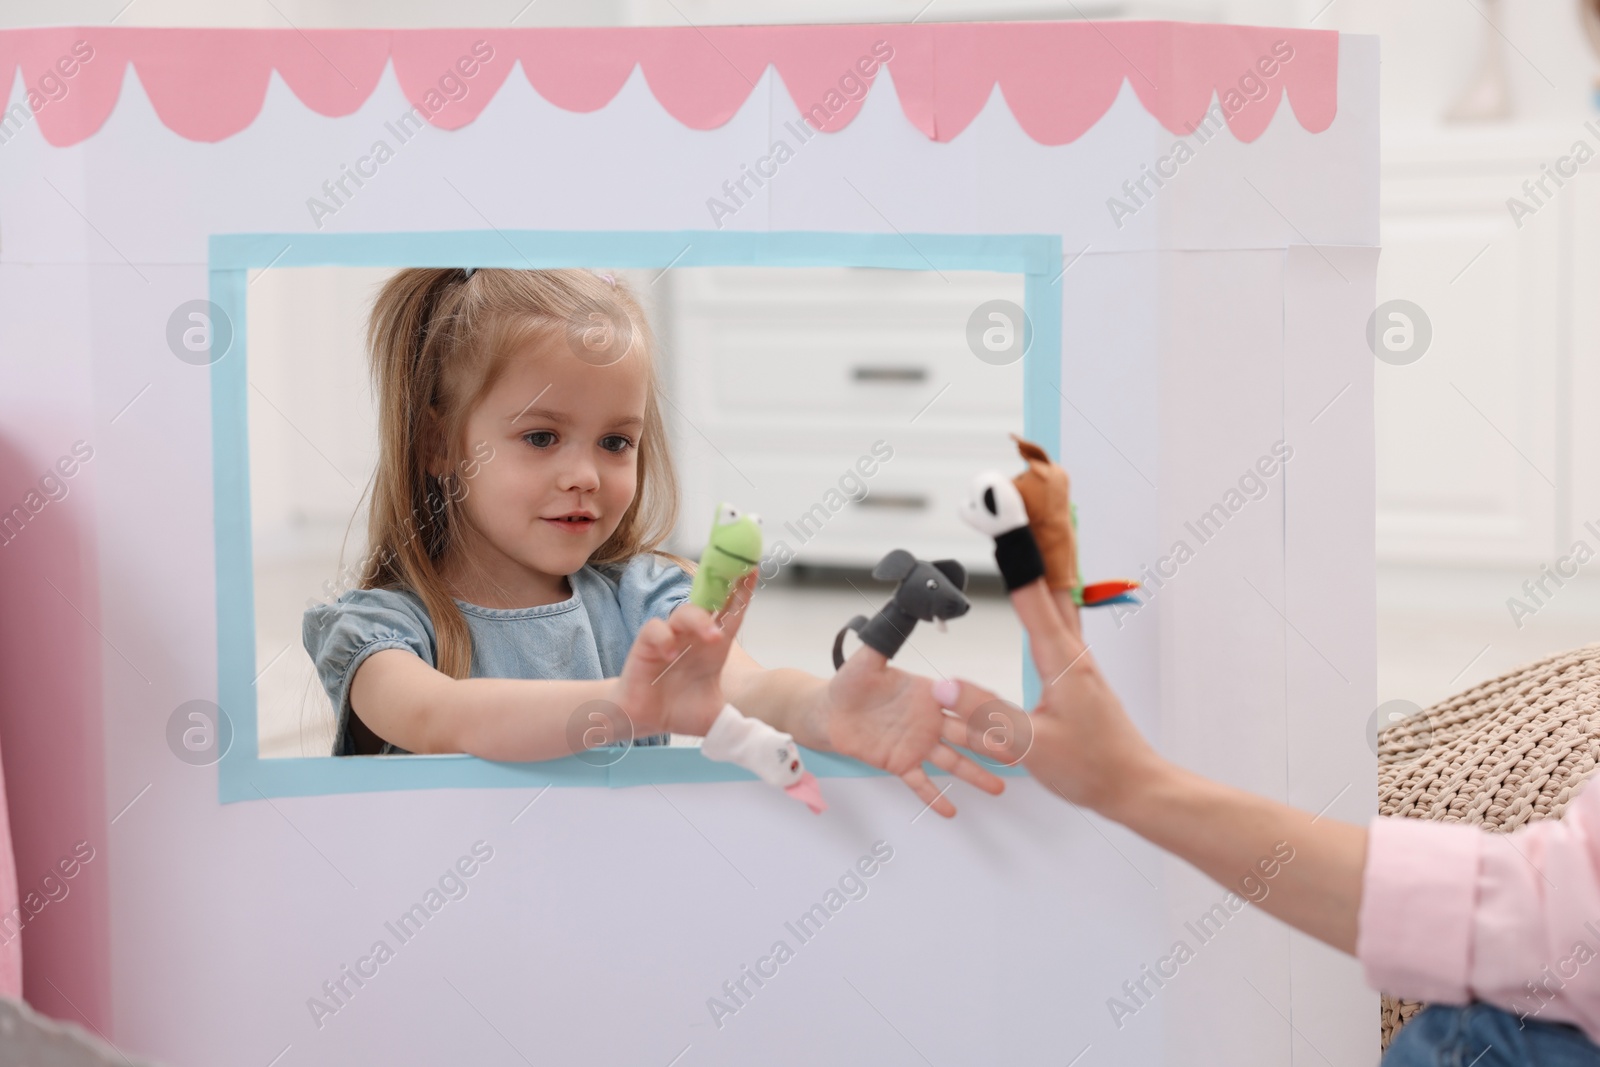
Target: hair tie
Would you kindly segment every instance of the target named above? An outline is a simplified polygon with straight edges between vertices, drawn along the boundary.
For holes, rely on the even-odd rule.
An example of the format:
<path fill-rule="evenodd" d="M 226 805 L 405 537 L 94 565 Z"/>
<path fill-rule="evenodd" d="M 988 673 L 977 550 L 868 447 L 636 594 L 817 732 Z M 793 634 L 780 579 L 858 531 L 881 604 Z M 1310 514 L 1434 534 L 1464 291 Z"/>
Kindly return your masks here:
<path fill-rule="evenodd" d="M 468 268 L 463 268 L 463 280 L 467 280 L 471 278 L 474 273 L 479 269 L 475 267 Z"/>
<path fill-rule="evenodd" d="M 613 276 L 609 273 L 600 273 L 599 276 L 611 286 L 615 288 L 616 282 Z"/>

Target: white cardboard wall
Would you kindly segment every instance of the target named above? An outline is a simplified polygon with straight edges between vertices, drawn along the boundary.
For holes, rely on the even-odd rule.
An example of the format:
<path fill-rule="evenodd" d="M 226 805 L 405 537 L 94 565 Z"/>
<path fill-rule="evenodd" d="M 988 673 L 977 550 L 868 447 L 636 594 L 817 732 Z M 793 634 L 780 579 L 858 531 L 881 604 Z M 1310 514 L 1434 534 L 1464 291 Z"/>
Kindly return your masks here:
<path fill-rule="evenodd" d="M 829 813 L 817 819 L 754 782 L 536 791 L 498 789 L 340 795 L 218 805 L 216 771 L 173 760 L 163 730 L 178 703 L 217 695 L 209 378 L 165 349 L 166 316 L 181 302 L 205 295 L 208 234 L 309 230 L 306 198 L 406 103 L 390 73 L 356 114 L 331 120 L 308 111 L 275 76 L 257 122 L 218 144 L 188 142 L 160 124 L 131 69 L 111 120 L 83 144 L 53 149 L 32 128 L 5 146 L 0 175 L 0 323 L 4 344 L 3 432 L 20 468 L 44 467 L 76 437 L 98 448 L 70 506 L 96 633 L 73 636 L 100 677 L 104 740 L 82 739 L 85 767 L 100 761 L 104 892 L 59 918 L 104 925 L 105 987 L 57 991 L 108 1004 L 109 1034 L 121 1047 L 171 1063 L 626 1063 L 1370 1064 L 1376 1057 L 1378 1004 L 1353 963 L 1247 909 L 1120 1027 L 1107 1006 L 1224 891 L 1122 831 L 1017 778 L 998 801 L 967 792 L 955 822 L 937 819 L 894 779 L 828 779 Z M 1350 821 L 1375 813 L 1375 764 L 1361 731 L 1375 700 L 1371 363 L 1361 335 L 1374 300 L 1377 44 L 1340 38 L 1339 116 L 1325 133 L 1307 133 L 1284 104 L 1261 139 L 1242 145 L 1223 133 L 1122 230 L 1110 224 L 1104 200 L 1172 141 L 1127 89 L 1088 135 L 1055 148 L 1028 139 L 998 96 L 956 141 L 934 144 L 904 120 L 886 74 L 847 129 L 809 142 L 732 228 L 921 233 L 1059 233 L 1065 249 L 1062 451 L 1085 515 L 1084 550 L 1104 573 L 1138 573 L 1280 439 L 1295 449 L 1285 470 L 1132 619 L 1090 618 L 1090 641 L 1136 718 L 1174 757 L 1204 773 Z M 637 71 L 615 101 L 588 115 L 559 110 L 513 76 L 475 123 L 455 132 L 427 129 L 326 225 L 327 231 L 707 228 L 706 201 L 796 110 L 768 77 L 725 127 L 694 132 L 664 114 Z M 479 840 L 494 850 L 470 885 L 320 1026 L 306 1005 Z M 894 850 L 868 887 L 803 944 L 786 929 L 879 840 Z M 706 1002 L 782 938 L 795 955 L 719 1029 Z M 13 812 L 53 798 L 13 796 Z"/>

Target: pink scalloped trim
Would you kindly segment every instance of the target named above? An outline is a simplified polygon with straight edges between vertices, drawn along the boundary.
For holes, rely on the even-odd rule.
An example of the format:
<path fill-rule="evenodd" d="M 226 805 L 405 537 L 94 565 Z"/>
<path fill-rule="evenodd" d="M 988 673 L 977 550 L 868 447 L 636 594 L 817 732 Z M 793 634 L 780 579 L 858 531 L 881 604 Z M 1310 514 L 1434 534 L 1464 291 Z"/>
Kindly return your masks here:
<path fill-rule="evenodd" d="M 1185 134 L 1264 57 L 1287 44 L 1294 56 L 1264 79 L 1265 94 L 1227 115 L 1234 136 L 1248 142 L 1261 135 L 1286 94 L 1301 125 L 1312 133 L 1327 129 L 1336 112 L 1338 35 L 1334 32 L 1156 22 L 989 23 L 985 24 L 494 30 L 266 30 L 67 27 L 0 31 L 0 78 L 11 119 L 2 134 L 29 120 L 14 110 L 15 74 L 19 67 L 28 90 L 49 89 L 34 117 L 51 145 L 74 145 L 95 133 L 112 112 L 130 62 L 163 124 L 187 139 L 214 142 L 242 131 L 258 116 L 273 69 L 307 107 L 327 117 L 351 114 L 369 97 L 390 59 L 406 98 L 423 107 L 441 79 L 481 41 L 495 56 L 463 80 L 466 94 L 425 115 L 434 126 L 454 130 L 474 120 L 518 62 L 538 94 L 567 111 L 591 111 L 608 104 L 637 65 L 662 108 L 683 124 L 698 130 L 720 127 L 738 111 L 767 67 L 773 66 L 802 114 L 822 103 L 820 129 L 837 132 L 855 117 L 864 94 L 840 92 L 840 83 L 860 61 L 886 46 L 902 112 L 915 127 L 934 140 L 951 141 L 976 117 L 998 83 L 1007 105 L 1028 137 L 1049 146 L 1073 141 L 1100 119 L 1127 80 L 1146 109 L 1173 134 Z M 94 55 L 63 78 L 56 66 L 81 40 Z"/>

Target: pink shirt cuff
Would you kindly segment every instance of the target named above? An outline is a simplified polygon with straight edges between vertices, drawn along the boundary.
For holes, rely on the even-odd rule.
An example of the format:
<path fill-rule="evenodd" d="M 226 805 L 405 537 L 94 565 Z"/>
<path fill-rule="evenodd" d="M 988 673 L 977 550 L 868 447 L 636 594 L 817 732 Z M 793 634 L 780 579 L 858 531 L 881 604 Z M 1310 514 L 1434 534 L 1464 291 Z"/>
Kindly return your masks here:
<path fill-rule="evenodd" d="M 1468 979 L 1483 829 L 1467 824 L 1378 817 L 1370 823 L 1356 951 L 1370 986 L 1401 998 L 1440 1003 L 1466 1003 L 1470 998 Z"/>

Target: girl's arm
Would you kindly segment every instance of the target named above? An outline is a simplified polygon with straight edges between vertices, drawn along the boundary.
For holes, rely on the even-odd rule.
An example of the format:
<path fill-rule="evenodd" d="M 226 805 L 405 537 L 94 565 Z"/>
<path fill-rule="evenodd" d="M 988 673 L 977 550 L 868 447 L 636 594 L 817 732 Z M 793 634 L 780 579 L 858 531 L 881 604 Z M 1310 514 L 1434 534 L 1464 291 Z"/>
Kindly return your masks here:
<path fill-rule="evenodd" d="M 409 650 L 390 648 L 371 654 L 358 668 L 350 688 L 351 708 L 368 728 L 384 740 L 418 754 L 465 753 L 492 760 L 527 761 L 561 758 L 576 751 L 568 738 L 575 711 L 593 700 L 618 706 L 620 679 L 590 680 L 537 680 L 486 678 L 454 679 L 438 671 Z M 598 721 L 583 724 L 576 733 L 589 732 L 596 744 L 625 740 L 614 735 L 598 740 L 606 731 Z M 634 723 L 641 733 L 654 732 Z"/>
<path fill-rule="evenodd" d="M 464 753 L 500 761 L 533 761 L 565 757 L 578 751 L 669 730 L 704 735 L 723 705 L 719 675 L 738 628 L 737 619 L 723 629 L 702 609 L 689 605 L 666 621 L 652 619 L 640 630 L 619 678 L 599 680 L 452 679 L 406 649 L 386 649 L 373 654 L 359 665 L 350 687 L 350 705 L 369 729 L 383 739 L 417 754 Z"/>
<path fill-rule="evenodd" d="M 740 646 L 736 645 L 729 652 L 723 675 L 723 686 L 729 701 L 750 717 L 761 719 L 776 729 L 789 734 L 802 746 L 820 751 L 832 751 L 822 724 L 821 703 L 825 696 L 826 682 L 797 669 L 787 668 L 765 669 Z"/>

